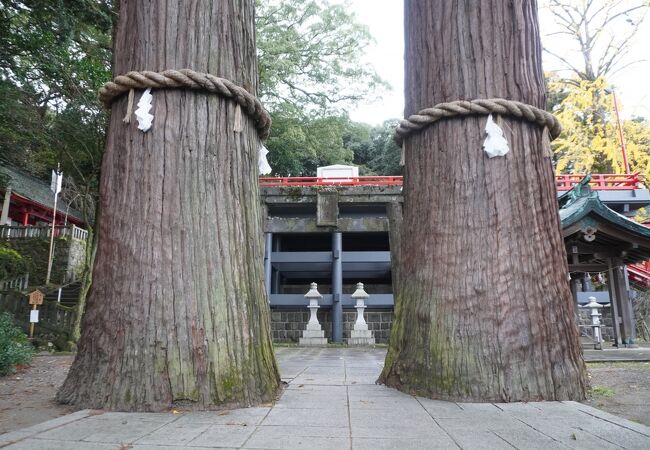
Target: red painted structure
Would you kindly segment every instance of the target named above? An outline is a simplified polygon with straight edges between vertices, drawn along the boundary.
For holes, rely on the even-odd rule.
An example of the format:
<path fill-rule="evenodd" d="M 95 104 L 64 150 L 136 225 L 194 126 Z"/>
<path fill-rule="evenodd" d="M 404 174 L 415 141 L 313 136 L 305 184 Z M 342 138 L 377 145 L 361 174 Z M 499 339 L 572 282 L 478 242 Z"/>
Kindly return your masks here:
<path fill-rule="evenodd" d="M 14 192 L 11 192 L 9 212 L 8 217 L 15 222 L 17 222 L 24 226 L 32 225 L 36 225 L 40 222 L 51 223 L 53 216 L 53 208 L 31 200 Z M 75 225 L 79 227 L 84 227 L 85 225 L 83 221 L 69 214 L 67 216 L 67 222 Z M 57 208 L 56 220 L 58 224 L 63 224 L 66 219 L 65 211 Z M 6 194 L 2 191 L 2 197 Z"/>
<path fill-rule="evenodd" d="M 403 176 L 358 176 L 356 177 L 330 177 L 326 178 L 312 177 L 263 177 L 259 178 L 259 185 L 262 187 L 277 186 L 311 186 L 334 185 L 359 186 L 362 185 L 402 185 Z"/>
<path fill-rule="evenodd" d="M 642 174 L 638 173 L 632 174 L 592 174 L 591 177 L 590 187 L 594 190 L 607 190 L 611 191 L 620 190 L 631 190 L 643 188 L 642 183 L 644 180 Z M 556 175 L 556 186 L 558 191 L 567 191 L 583 179 L 585 175 L 581 174 L 573 174 L 567 175 L 564 174 L 560 175 Z"/>
<path fill-rule="evenodd" d="M 628 274 L 630 281 L 634 282 L 647 288 L 650 288 L 650 262 L 644 262 L 644 263 L 629 265 L 627 266 Z"/>
<path fill-rule="evenodd" d="M 359 176 L 357 177 L 323 178 L 315 177 L 263 177 L 259 178 L 259 185 L 262 187 L 285 186 L 312 186 L 335 185 L 355 186 L 366 185 L 402 185 L 403 180 L 403 176 Z M 632 190 L 642 188 L 643 176 L 639 173 L 633 174 L 592 174 L 592 179 L 589 185 L 595 190 Z M 556 175 L 556 187 L 558 191 L 568 191 L 576 184 L 583 179 L 585 175 L 579 174 L 572 174 L 570 175 Z"/>

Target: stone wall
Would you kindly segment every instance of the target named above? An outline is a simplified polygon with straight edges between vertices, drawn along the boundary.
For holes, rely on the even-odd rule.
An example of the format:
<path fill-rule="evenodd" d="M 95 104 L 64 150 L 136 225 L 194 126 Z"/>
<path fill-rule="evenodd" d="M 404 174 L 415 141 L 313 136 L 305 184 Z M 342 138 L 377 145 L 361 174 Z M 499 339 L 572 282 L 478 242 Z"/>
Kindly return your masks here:
<path fill-rule="evenodd" d="M 302 332 L 305 328 L 310 314 L 306 307 L 299 309 L 273 309 L 271 312 L 271 322 L 272 338 L 274 342 L 298 342 Z M 375 310 L 367 309 L 364 314 L 369 329 L 373 331 L 377 343 L 382 344 L 388 343 L 389 334 L 393 316 L 393 312 L 389 310 Z M 344 340 L 349 338 L 357 315 L 356 310 L 344 310 L 343 317 L 343 336 Z M 328 309 L 320 309 L 318 312 L 318 318 L 327 338 L 331 340 L 331 311 Z"/>
<path fill-rule="evenodd" d="M 27 265 L 29 276 L 29 282 L 30 286 L 40 286 L 45 284 L 47 270 L 50 242 L 48 238 L 19 238 L 17 239 L 11 239 L 1 240 L 0 243 L 5 246 L 13 249 L 19 253 L 24 259 Z M 63 284 L 67 281 L 68 265 L 68 259 L 70 248 L 70 240 L 63 238 L 55 238 L 51 279 L 51 283 L 58 284 Z"/>
<path fill-rule="evenodd" d="M 83 273 L 85 261 L 86 248 L 87 240 L 69 239 L 69 246 L 67 258 L 67 265 L 65 277 L 65 282 L 67 283 L 81 280 Z"/>

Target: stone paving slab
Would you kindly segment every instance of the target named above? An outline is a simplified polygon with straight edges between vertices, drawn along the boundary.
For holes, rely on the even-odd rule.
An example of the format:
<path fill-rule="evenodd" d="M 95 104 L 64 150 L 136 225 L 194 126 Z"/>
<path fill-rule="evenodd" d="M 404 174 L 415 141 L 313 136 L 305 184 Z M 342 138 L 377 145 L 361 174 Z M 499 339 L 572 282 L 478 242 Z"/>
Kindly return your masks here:
<path fill-rule="evenodd" d="M 283 379 L 288 383 L 281 397 L 273 406 L 178 414 L 166 413 L 149 414 L 90 411 L 81 411 L 18 431 L 0 435 L 0 448 L 40 450 L 123 450 L 237 448 L 278 449 L 542 449 L 650 449 L 650 428 L 621 418 L 577 402 L 541 402 L 500 404 L 447 402 L 411 396 L 374 383 L 383 365 L 386 350 L 353 348 L 281 348 L 276 351 Z"/>
<path fill-rule="evenodd" d="M 587 349 L 583 350 L 584 358 L 586 362 L 625 362 L 630 361 L 634 362 L 641 361 L 650 361 L 650 348 L 644 347 L 637 348 L 623 348 L 619 349 L 613 348 L 608 348 L 601 350 L 597 350 Z"/>

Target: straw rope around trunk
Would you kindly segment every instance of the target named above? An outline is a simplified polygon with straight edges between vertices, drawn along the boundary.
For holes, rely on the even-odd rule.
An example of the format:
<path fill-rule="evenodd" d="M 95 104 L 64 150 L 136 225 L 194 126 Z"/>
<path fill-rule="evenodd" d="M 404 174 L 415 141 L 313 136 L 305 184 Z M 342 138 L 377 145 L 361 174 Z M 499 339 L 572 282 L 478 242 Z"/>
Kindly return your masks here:
<path fill-rule="evenodd" d="M 235 101 L 250 117 L 254 122 L 260 139 L 265 140 L 269 136 L 271 124 L 271 117 L 256 96 L 229 80 L 206 73 L 198 72 L 188 69 L 166 70 L 161 72 L 145 71 L 131 71 L 126 74 L 115 77 L 113 81 L 105 83 L 99 91 L 99 99 L 107 108 L 119 96 L 134 89 L 167 89 L 184 88 L 216 94 Z"/>
<path fill-rule="evenodd" d="M 557 118 L 551 113 L 521 102 L 497 98 L 490 99 L 462 100 L 437 104 L 433 107 L 424 109 L 400 122 L 395 130 L 394 140 L 401 147 L 405 139 L 440 120 L 459 116 L 482 115 L 496 114 L 513 117 L 534 123 L 549 130 L 551 140 L 557 138 L 561 132 L 561 126 Z"/>

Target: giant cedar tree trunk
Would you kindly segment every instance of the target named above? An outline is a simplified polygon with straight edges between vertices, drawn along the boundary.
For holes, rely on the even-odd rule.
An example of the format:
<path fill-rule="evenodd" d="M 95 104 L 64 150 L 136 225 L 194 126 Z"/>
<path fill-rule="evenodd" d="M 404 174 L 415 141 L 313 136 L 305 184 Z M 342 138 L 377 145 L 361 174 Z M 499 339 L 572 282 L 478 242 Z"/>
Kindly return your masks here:
<path fill-rule="evenodd" d="M 126 108 L 126 95 L 114 102 L 102 169 L 99 247 L 78 354 L 57 399 L 83 407 L 102 407 L 120 410 L 159 410 L 178 404 L 207 408 L 221 404 L 248 405 L 273 399 L 280 381 L 270 339 L 269 310 L 263 283 L 261 214 L 257 178 L 258 137 L 253 122 L 243 115 L 243 133 L 233 133 L 234 103 L 214 95 L 186 90 L 153 90 L 153 128 L 145 134 L 122 121 Z M 115 37 L 114 75 L 133 70 L 193 69 L 221 76 L 254 89 L 257 83 L 253 0 L 182 0 L 141 2 L 122 0 Z"/>
<path fill-rule="evenodd" d="M 507 118 L 501 122 L 511 149 L 506 156 L 489 159 L 482 149 L 486 116 L 476 116 L 443 120 L 407 140 L 404 214 L 396 312 L 386 364 L 380 380 L 399 389 L 435 398 L 470 401 L 498 401 L 584 399 L 586 381 L 567 278 L 567 265 L 560 230 L 550 151 L 539 126 Z M 543 108 L 545 97 L 535 0 L 450 0 L 434 2 L 405 1 L 406 116 L 440 102 L 467 99 L 500 97 L 524 102 Z"/>

